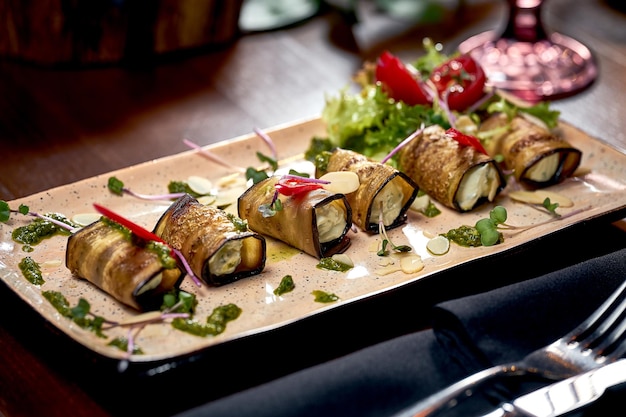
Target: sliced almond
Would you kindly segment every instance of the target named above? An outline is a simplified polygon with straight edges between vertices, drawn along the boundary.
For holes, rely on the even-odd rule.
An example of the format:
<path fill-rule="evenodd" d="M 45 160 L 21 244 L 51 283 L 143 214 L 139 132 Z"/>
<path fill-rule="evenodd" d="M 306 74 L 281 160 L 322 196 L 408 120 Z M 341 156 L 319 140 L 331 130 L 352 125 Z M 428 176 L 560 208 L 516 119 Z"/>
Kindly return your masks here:
<path fill-rule="evenodd" d="M 217 199 L 218 198 L 214 195 L 205 195 L 201 196 L 197 199 L 200 204 L 207 205 L 211 205 L 215 203 Z"/>
<path fill-rule="evenodd" d="M 211 193 L 213 189 L 213 183 L 208 179 L 203 177 L 197 176 L 188 176 L 187 183 L 191 190 L 201 195 L 206 195 Z"/>
<path fill-rule="evenodd" d="M 388 275 L 395 272 L 401 271 L 401 269 L 400 265 L 396 264 L 392 264 L 386 267 L 380 268 L 375 271 L 376 275 L 383 276 Z"/>
<path fill-rule="evenodd" d="M 407 274 L 413 274 L 419 272 L 424 269 L 424 264 L 422 258 L 418 255 L 413 254 L 404 256 L 400 259 L 400 266 L 402 271 Z"/>
<path fill-rule="evenodd" d="M 509 197 L 517 201 L 523 202 L 525 203 L 541 205 L 547 197 L 549 198 L 551 203 L 558 203 L 560 207 L 572 207 L 574 204 L 572 200 L 565 196 L 551 191 L 543 190 L 536 190 L 532 191 L 522 190 L 514 191 L 509 193 Z"/>
<path fill-rule="evenodd" d="M 336 254 L 332 255 L 332 259 L 339 263 L 347 266 L 354 267 L 354 263 L 350 257 L 346 254 L 342 253 L 340 254 Z"/>
<path fill-rule="evenodd" d="M 124 320 L 119 323 L 121 325 L 131 325 L 149 321 L 154 321 L 160 319 L 162 315 L 162 311 L 150 311 L 130 317 Z"/>
<path fill-rule="evenodd" d="M 72 221 L 82 226 L 86 226 L 100 219 L 103 216 L 99 213 L 93 212 L 89 213 L 79 213 L 75 214 L 72 218 Z"/>
<path fill-rule="evenodd" d="M 45 268 L 56 268 L 62 265 L 63 261 L 60 259 L 50 259 L 52 260 L 47 260 L 42 262 L 39 264 L 42 269 Z"/>
<path fill-rule="evenodd" d="M 214 202 L 212 204 L 219 207 L 229 205 L 237 205 L 238 199 L 245 190 L 245 183 L 244 186 L 238 187 L 232 187 L 225 189 L 219 191 Z"/>
<path fill-rule="evenodd" d="M 359 187 L 360 183 L 358 175 L 356 173 L 348 171 L 338 171 L 334 172 L 330 172 L 320 177 L 320 180 L 329 181 L 329 184 L 324 184 L 323 188 L 334 193 L 348 194 L 356 191 Z"/>

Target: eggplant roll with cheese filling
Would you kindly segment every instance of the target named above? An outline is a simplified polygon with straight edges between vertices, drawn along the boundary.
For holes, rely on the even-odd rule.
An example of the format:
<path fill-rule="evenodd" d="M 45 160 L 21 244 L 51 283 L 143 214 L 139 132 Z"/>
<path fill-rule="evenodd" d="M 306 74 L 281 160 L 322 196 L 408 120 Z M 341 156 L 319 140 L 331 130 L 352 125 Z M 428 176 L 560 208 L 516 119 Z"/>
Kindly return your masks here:
<path fill-rule="evenodd" d="M 246 222 L 218 208 L 199 203 L 196 199 L 187 194 L 175 201 L 161 217 L 155 226 L 154 233 L 180 252 L 185 258 L 194 274 L 209 285 L 219 286 L 260 273 L 265 268 L 266 254 L 266 243 L 264 238 L 248 228 Z"/>
<path fill-rule="evenodd" d="M 185 276 L 166 245 L 152 241 L 146 241 L 137 237 L 124 227 L 106 218 L 102 218 L 78 231 L 69 237 L 66 250 L 66 266 L 73 274 L 90 282 L 109 294 L 119 301 L 140 311 L 158 309 L 162 303 L 162 295 L 178 286 Z"/>
<path fill-rule="evenodd" d="M 282 207 L 270 215 L 261 208 L 271 205 L 275 194 L 275 185 L 280 177 L 273 176 L 254 184 L 241 195 L 238 200 L 238 213 L 241 218 L 247 220 L 249 227 L 254 231 L 281 241 L 317 258 L 327 257 L 344 251 L 351 243 L 347 233 L 352 226 L 351 209 L 345 195 L 330 192 L 324 189 L 318 189 L 298 194 L 288 197 L 279 195 Z"/>
<path fill-rule="evenodd" d="M 512 171 L 515 178 L 518 182 L 531 188 L 539 188 L 558 183 L 571 176 L 581 163 L 582 152 L 572 146 L 565 140 L 555 135 L 547 129 L 520 116 L 516 116 L 509 121 L 506 115 L 501 113 L 492 116 L 481 123 L 479 131 L 488 138 L 484 141 L 485 147 L 491 156 L 502 155 L 505 168 Z"/>
<path fill-rule="evenodd" d="M 346 194 L 349 203 L 352 211 L 352 222 L 363 230 L 378 231 L 380 219 L 388 230 L 404 223 L 407 217 L 406 213 L 417 196 L 419 188 L 411 178 L 389 165 L 383 164 L 354 151 L 337 148 L 330 153 L 327 160 L 323 157 L 324 163 L 317 167 L 316 176 L 320 177 L 328 172 L 349 171 L 356 173 L 359 178 L 359 188 L 354 192 Z"/>
<path fill-rule="evenodd" d="M 421 190 L 444 205 L 462 212 L 470 211 L 485 201 L 492 201 L 506 185 L 506 181 L 495 160 L 472 146 L 461 144 L 446 133 L 444 129 L 437 125 L 431 125 L 398 151 L 398 169 L 406 174 L 418 185 Z"/>

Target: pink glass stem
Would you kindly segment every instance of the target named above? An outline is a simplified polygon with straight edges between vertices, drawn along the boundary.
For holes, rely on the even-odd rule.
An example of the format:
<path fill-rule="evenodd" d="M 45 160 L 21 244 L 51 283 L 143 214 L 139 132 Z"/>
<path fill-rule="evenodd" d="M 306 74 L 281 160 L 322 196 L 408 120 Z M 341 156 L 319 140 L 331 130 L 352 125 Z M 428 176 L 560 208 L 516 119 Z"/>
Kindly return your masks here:
<path fill-rule="evenodd" d="M 543 0 L 509 0 L 509 14 L 507 26 L 501 36 L 503 38 L 507 38 L 514 39 L 525 42 L 535 42 L 549 38 L 543 25 L 541 16 Z"/>

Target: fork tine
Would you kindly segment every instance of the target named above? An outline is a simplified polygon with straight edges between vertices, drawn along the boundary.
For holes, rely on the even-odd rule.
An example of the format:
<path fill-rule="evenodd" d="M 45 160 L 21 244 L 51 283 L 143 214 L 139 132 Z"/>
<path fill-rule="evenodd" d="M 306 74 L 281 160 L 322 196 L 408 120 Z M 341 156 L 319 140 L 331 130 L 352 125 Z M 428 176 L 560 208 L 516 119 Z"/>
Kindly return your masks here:
<path fill-rule="evenodd" d="M 626 353 L 626 342 L 625 338 L 626 326 L 626 316 L 622 312 L 619 322 L 616 323 L 610 333 L 606 334 L 604 337 L 595 348 L 593 348 L 597 355 L 603 356 L 609 359 L 618 359 Z"/>
<path fill-rule="evenodd" d="M 606 328 L 616 320 L 616 310 L 624 311 L 626 300 L 623 299 L 626 297 L 626 280 L 606 300 L 603 304 L 599 307 L 584 321 L 571 332 L 566 337 L 568 344 L 579 344 L 586 340 L 592 336 L 592 340 L 596 340 L 598 333 L 606 333 Z"/>

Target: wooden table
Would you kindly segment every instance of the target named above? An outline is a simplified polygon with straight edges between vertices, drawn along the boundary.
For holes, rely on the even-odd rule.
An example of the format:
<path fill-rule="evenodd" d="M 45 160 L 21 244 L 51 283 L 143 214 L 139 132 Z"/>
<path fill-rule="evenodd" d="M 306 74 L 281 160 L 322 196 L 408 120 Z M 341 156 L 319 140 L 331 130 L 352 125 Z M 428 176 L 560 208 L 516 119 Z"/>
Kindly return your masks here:
<path fill-rule="evenodd" d="M 377 13 L 369 2 L 360 2 L 356 22 L 327 7 L 317 17 L 284 30 L 247 34 L 226 47 L 201 51 L 137 66 L 107 66 L 82 69 L 42 68 L 24 63 L 0 61 L 0 200 L 11 200 L 102 173 L 187 150 L 181 139 L 188 138 L 203 145 L 250 133 L 254 127 L 266 128 L 318 115 L 323 106 L 325 93 L 334 93 L 344 86 L 365 59 L 373 59 L 386 48 L 406 59 L 414 59 L 422 53 L 421 40 L 426 36 L 443 43 L 450 52 L 466 37 L 500 25 L 506 13 L 503 2 L 465 1 L 463 7 L 448 12 L 438 23 L 398 21 Z M 215 350 L 211 359 L 198 358 L 197 362 L 154 376 L 125 377 L 119 375 L 54 330 L 2 285 L 0 311 L 0 416 L 53 416 L 168 415 L 206 401 L 425 326 L 427 308 L 443 298 L 436 296 L 425 299 L 429 283 L 418 290 L 409 289 L 339 311 L 331 323 L 324 315 L 290 327 Z M 600 0 L 582 2 L 551 0 L 545 6 L 546 26 L 576 37 L 592 49 L 600 66 L 600 77 L 592 87 L 577 96 L 553 103 L 565 120 L 626 153 L 626 94 L 626 15 Z M 586 223 L 511 254 L 490 266 L 491 270 L 508 272 L 472 285 L 452 285 L 481 272 L 479 267 L 469 268 L 464 278 L 445 273 L 437 284 L 459 289 L 445 294 L 449 298 L 524 279 L 624 247 L 624 222 L 618 218 Z M 396 316 L 424 317 L 420 320 L 401 320 L 397 323 L 377 323 L 381 308 Z M 506 263 L 523 261 L 527 267 L 512 272 Z M 555 257 L 555 244 L 568 256 Z"/>

